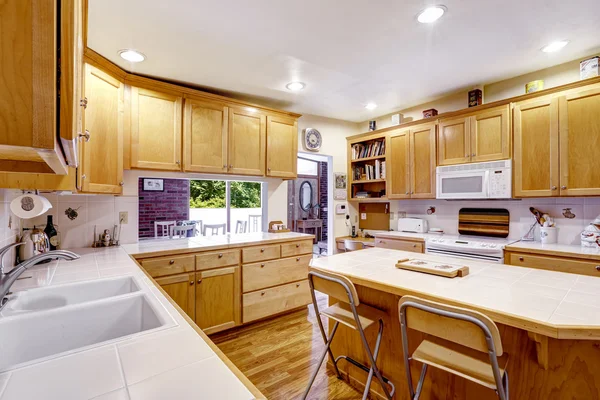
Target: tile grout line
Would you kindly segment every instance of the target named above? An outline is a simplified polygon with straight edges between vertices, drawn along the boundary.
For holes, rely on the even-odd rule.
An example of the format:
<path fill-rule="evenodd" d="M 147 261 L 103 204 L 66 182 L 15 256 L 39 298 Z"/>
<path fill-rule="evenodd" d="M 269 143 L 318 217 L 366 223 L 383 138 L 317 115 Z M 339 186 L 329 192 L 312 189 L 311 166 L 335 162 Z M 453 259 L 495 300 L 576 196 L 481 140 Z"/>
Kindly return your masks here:
<path fill-rule="evenodd" d="M 117 344 L 113 344 L 116 353 L 117 359 L 119 365 L 120 373 L 121 377 L 123 380 L 124 387 L 127 395 L 127 398 L 130 400 L 131 398 L 129 391 L 129 387 L 127 383 L 123 366 L 120 354 L 118 348 Z"/>

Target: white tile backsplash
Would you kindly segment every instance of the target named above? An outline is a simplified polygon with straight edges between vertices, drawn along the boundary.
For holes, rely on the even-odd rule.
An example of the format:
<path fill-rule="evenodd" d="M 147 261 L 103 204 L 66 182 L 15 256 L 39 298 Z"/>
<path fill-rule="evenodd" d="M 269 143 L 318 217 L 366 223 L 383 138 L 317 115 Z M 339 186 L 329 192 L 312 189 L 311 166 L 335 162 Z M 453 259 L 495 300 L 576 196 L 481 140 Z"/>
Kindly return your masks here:
<path fill-rule="evenodd" d="M 406 212 L 408 217 L 425 218 L 431 227 L 443 229 L 446 234 L 458 234 L 458 214 L 460 209 L 469 207 L 484 208 L 506 208 L 510 214 L 509 238 L 517 240 L 526 233 L 535 221 L 528 208 L 532 206 L 554 218 L 558 231 L 558 242 L 562 244 L 580 244 L 579 234 L 596 216 L 600 215 L 600 197 L 594 198 L 540 198 L 516 200 L 482 201 L 409 200 L 390 201 L 390 211 L 395 213 L 395 219 L 390 222 L 390 228 L 397 230 L 397 219 L 398 212 Z M 562 213 L 564 208 L 571 208 L 571 212 L 577 216 L 572 219 L 565 218 Z M 434 206 L 437 210 L 431 216 L 426 213 L 429 206 Z M 536 237 L 539 241 L 539 229 L 536 229 Z"/>

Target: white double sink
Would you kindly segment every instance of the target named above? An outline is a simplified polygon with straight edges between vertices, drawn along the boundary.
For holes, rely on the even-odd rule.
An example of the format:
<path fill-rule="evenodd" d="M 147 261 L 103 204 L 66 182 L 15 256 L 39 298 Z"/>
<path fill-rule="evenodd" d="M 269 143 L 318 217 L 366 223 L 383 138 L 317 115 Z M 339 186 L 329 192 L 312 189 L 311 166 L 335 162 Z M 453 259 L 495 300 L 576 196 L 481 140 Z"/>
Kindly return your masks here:
<path fill-rule="evenodd" d="M 33 289 L 20 292 L 12 296 L 3 311 L 0 320 L 0 371 L 24 365 L 31 362 L 60 355 L 65 353 L 119 339 L 129 338 L 133 335 L 163 327 L 169 323 L 169 316 L 158 300 L 141 287 L 133 276 L 121 277 Z"/>

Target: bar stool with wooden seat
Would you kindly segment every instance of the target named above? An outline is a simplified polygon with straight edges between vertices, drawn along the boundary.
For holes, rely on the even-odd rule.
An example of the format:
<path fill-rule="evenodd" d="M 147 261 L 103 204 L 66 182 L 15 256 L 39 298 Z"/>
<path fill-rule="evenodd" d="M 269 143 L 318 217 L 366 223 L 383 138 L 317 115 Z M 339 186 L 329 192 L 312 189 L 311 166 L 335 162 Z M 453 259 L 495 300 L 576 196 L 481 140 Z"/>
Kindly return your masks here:
<path fill-rule="evenodd" d="M 393 383 L 383 376 L 376 364 L 383 332 L 383 319 L 386 314 L 382 311 L 367 305 L 361 304 L 354 284 L 347 278 L 341 275 L 322 271 L 310 271 L 308 277 L 316 318 L 324 341 L 326 346 L 306 389 L 302 399 L 306 399 L 326 354 L 330 356 L 338 378 L 342 378 L 337 365 L 339 359 L 344 359 L 368 373 L 362 400 L 367 398 L 373 376 L 377 377 L 388 399 L 391 399 L 395 391 Z M 334 357 L 330 347 L 332 341 L 340 323 L 357 331 L 360 335 L 365 352 L 369 361 L 370 367 L 344 355 Z M 315 290 L 341 301 L 323 310 L 319 310 L 315 294 Z M 372 352 L 363 331 L 378 323 L 379 329 L 374 349 Z M 324 316 L 335 321 L 329 339 L 326 334 L 320 316 Z"/>
<path fill-rule="evenodd" d="M 399 312 L 401 327 L 404 363 L 410 396 L 412 400 L 417 400 L 421 393 L 428 366 L 444 370 L 494 390 L 501 400 L 509 400 L 507 365 L 508 355 L 504 354 L 499 331 L 495 323 L 487 316 L 476 311 L 435 302 L 411 296 L 403 296 L 399 302 Z M 417 330 L 433 337 L 423 340 L 410 357 L 408 353 L 407 328 Z M 411 360 L 419 361 L 423 364 L 416 391 L 413 386 L 410 365 Z"/>
<path fill-rule="evenodd" d="M 365 248 L 364 244 L 361 242 L 356 241 L 348 239 L 344 239 L 344 251 L 347 252 L 353 251 L 362 250 Z"/>

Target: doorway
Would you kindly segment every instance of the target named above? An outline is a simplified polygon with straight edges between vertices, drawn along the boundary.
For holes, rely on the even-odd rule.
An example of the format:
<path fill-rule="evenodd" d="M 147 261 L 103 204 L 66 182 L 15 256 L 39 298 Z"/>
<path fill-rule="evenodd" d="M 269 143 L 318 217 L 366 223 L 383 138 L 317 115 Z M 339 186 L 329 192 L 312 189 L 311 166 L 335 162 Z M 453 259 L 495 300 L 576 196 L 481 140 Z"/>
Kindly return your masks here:
<path fill-rule="evenodd" d="M 293 231 L 314 234 L 316 238 L 313 248 L 313 253 L 318 256 L 332 254 L 334 243 L 332 228 L 333 216 L 330 211 L 333 203 L 332 188 L 332 157 L 328 156 L 305 153 L 298 153 L 298 171 L 297 179 L 288 182 L 288 199 L 287 224 Z"/>

